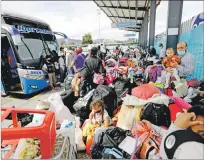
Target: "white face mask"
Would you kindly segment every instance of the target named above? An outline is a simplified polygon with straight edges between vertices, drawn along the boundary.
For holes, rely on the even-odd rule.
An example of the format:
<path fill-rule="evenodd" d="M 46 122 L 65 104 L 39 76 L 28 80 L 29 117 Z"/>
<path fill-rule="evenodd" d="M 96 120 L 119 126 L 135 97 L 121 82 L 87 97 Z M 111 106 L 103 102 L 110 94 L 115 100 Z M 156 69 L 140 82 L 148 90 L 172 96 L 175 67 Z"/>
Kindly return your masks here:
<path fill-rule="evenodd" d="M 187 51 L 183 50 L 181 51 L 177 51 L 178 55 L 180 56 L 184 56 L 186 52 Z"/>

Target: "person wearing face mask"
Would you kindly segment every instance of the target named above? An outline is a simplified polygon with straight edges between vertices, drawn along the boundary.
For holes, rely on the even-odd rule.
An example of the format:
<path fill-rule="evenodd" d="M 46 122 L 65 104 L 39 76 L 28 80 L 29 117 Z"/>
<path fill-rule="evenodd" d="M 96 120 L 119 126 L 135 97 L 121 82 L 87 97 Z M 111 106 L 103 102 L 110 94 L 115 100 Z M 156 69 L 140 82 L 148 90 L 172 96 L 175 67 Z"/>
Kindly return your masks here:
<path fill-rule="evenodd" d="M 89 134 L 94 134 L 95 130 L 97 129 L 104 128 L 108 128 L 111 122 L 111 119 L 104 107 L 104 102 L 101 100 L 93 100 L 90 106 L 91 112 L 89 115 L 89 119 L 87 119 L 83 125 L 82 129 L 83 133 L 83 139 L 86 141 L 87 136 L 91 135 Z"/>
<path fill-rule="evenodd" d="M 180 56 L 181 62 L 179 65 L 177 62 L 175 62 L 172 64 L 174 68 L 177 68 L 179 76 L 185 78 L 188 76 L 193 74 L 194 70 L 194 57 L 190 54 L 187 52 L 187 43 L 183 42 L 179 42 L 177 45 L 177 51 L 179 58 Z"/>
<path fill-rule="evenodd" d="M 162 43 L 159 44 L 160 52 L 159 58 L 162 59 L 165 57 L 166 53 L 165 48 L 164 48 Z"/>
<path fill-rule="evenodd" d="M 55 85 L 56 81 L 55 72 L 55 66 L 53 62 L 52 64 L 51 57 L 50 55 L 46 55 L 45 59 L 45 63 L 42 69 L 46 71 L 47 73 L 48 71 L 48 75 L 51 88 L 52 86 L 52 91 L 56 91 L 56 87 L 55 89 L 56 83 Z"/>

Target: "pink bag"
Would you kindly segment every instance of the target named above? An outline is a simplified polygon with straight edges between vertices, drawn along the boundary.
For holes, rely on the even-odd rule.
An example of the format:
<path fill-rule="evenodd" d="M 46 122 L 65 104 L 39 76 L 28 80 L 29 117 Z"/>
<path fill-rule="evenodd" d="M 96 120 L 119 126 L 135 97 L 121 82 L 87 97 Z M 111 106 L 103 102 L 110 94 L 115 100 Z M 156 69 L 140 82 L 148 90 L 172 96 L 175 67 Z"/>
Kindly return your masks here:
<path fill-rule="evenodd" d="M 188 103 L 183 99 L 179 97 L 170 97 L 174 102 L 174 103 L 182 109 L 184 109 L 189 110 L 187 109 L 191 108 L 191 105 Z"/>
<path fill-rule="evenodd" d="M 95 73 L 94 74 L 93 82 L 96 84 L 103 84 L 104 83 L 104 79 L 103 75 Z"/>

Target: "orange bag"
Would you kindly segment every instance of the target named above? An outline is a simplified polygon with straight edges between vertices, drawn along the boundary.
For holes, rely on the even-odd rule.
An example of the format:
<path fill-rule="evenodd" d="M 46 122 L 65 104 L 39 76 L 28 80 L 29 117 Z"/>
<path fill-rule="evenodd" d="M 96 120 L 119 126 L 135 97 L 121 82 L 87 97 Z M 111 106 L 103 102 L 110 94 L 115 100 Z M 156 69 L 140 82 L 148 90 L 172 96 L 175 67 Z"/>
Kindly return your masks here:
<path fill-rule="evenodd" d="M 86 145 L 86 152 L 89 154 L 91 154 L 91 152 L 90 148 L 92 145 L 94 137 L 94 135 L 90 134 L 89 136 L 88 134 Z"/>
<path fill-rule="evenodd" d="M 149 130 L 147 126 L 141 121 L 136 124 L 137 134 L 138 138 L 141 143 L 142 144 L 140 149 L 138 151 L 139 158 L 144 159 L 154 159 L 152 158 L 160 159 L 159 152 L 159 148 L 161 141 L 162 137 L 153 130 Z M 132 131 L 132 135 L 135 136 L 134 129 Z"/>

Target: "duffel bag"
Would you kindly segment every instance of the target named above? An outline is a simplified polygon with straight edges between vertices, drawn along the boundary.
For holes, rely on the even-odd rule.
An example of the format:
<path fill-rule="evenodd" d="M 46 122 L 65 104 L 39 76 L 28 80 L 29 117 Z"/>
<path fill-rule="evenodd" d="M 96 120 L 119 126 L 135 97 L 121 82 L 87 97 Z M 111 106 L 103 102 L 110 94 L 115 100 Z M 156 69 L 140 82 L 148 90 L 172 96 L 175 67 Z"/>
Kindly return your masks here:
<path fill-rule="evenodd" d="M 130 83 L 129 80 L 125 80 L 117 79 L 114 81 L 116 81 L 114 85 L 115 91 L 117 95 L 117 97 L 120 97 L 123 92 L 128 88 L 129 88 Z"/>
<path fill-rule="evenodd" d="M 92 100 L 102 100 L 104 101 L 105 109 L 108 113 L 111 118 L 113 116 L 113 112 L 117 107 L 117 96 L 115 91 L 110 87 L 103 85 L 98 85 L 93 94 Z"/>

